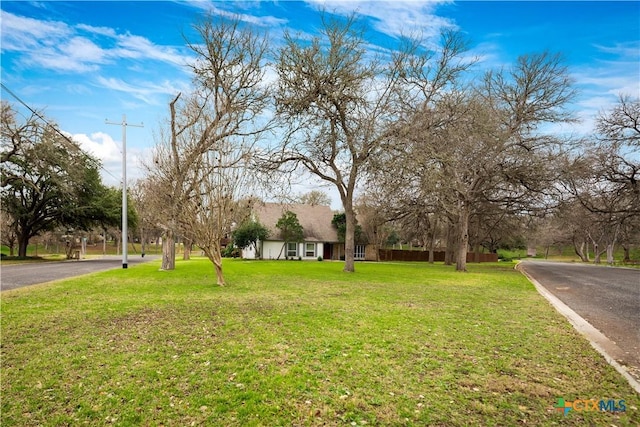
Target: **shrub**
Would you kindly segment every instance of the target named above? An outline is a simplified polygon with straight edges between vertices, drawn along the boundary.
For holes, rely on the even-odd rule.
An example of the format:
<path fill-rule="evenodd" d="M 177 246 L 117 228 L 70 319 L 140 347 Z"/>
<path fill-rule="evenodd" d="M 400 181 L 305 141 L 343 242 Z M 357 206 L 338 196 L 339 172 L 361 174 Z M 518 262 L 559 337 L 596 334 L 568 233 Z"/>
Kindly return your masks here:
<path fill-rule="evenodd" d="M 228 258 L 236 258 L 240 256 L 240 249 L 231 244 L 228 244 L 222 253 L 222 256 Z"/>

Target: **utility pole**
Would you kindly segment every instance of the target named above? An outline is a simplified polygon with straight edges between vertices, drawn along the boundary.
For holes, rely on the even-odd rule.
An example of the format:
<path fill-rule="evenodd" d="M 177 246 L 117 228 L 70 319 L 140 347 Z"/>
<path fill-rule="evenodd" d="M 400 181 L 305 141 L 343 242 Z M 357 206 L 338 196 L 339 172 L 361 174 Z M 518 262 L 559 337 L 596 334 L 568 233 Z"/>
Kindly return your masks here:
<path fill-rule="evenodd" d="M 128 221 L 127 214 L 128 210 L 127 203 L 127 190 L 126 167 L 126 130 L 127 126 L 139 127 L 143 127 L 143 124 L 137 125 L 132 125 L 127 123 L 125 114 L 123 114 L 121 123 L 111 122 L 107 119 L 105 121 L 106 124 L 115 125 L 122 125 L 122 184 L 123 188 L 122 193 L 122 268 L 125 269 L 128 267 Z"/>

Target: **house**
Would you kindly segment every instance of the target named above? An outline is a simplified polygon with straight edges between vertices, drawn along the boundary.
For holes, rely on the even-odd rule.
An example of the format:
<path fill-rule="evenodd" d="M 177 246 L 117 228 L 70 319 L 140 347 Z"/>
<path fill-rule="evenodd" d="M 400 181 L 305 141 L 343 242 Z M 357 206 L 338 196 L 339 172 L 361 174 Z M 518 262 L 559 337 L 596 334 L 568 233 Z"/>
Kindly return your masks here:
<path fill-rule="evenodd" d="M 259 253 L 263 259 L 271 259 L 300 258 L 304 260 L 314 260 L 320 257 L 329 260 L 333 259 L 337 260 L 344 256 L 344 244 L 339 242 L 336 228 L 332 224 L 334 213 L 328 206 L 300 204 L 260 203 L 253 207 L 252 218 L 265 226 L 270 231 L 269 238 L 264 241 L 258 242 Z M 280 229 L 276 228 L 276 222 L 288 211 L 295 213 L 300 224 L 303 228 L 304 241 L 300 242 L 283 242 Z M 254 248 L 243 248 L 242 257 L 246 259 L 256 259 Z"/>

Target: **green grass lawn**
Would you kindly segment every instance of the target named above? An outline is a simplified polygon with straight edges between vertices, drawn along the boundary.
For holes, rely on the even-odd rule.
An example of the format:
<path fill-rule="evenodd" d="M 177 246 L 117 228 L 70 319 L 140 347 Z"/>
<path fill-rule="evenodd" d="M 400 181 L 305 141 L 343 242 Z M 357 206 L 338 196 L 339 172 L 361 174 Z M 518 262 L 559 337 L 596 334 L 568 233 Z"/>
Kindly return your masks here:
<path fill-rule="evenodd" d="M 470 273 L 455 273 L 452 267 L 423 264 L 356 264 L 356 274 L 342 273 L 343 263 L 224 260 L 228 287 L 216 287 L 212 265 L 202 258 L 178 262 L 175 272 L 161 272 L 157 262 L 1 293 L 2 334 L 1 425 L 6 426 L 48 425 L 253 426 L 360 425 L 510 426 L 517 425 L 639 425 L 639 398 L 629 385 L 509 264 L 469 265 Z M 571 411 L 565 416 L 554 408 L 558 399 L 625 399 L 626 412 Z"/>

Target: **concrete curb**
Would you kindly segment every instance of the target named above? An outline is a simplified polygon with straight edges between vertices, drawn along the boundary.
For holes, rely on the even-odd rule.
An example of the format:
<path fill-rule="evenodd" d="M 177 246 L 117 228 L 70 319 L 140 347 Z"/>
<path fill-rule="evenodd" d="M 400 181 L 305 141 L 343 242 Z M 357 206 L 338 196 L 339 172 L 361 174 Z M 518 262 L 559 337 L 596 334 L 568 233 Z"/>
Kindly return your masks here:
<path fill-rule="evenodd" d="M 519 271 L 535 286 L 537 291 L 548 300 L 557 311 L 567 318 L 574 328 L 588 339 L 593 348 L 601 354 L 609 364 L 615 368 L 628 382 L 635 391 L 640 395 L 640 382 L 630 374 L 624 366 L 619 363 L 613 355 L 617 354 L 621 355 L 625 353 L 613 342 L 592 325 L 579 315 L 550 292 L 541 284 L 520 267 L 520 262 L 514 268 Z"/>

